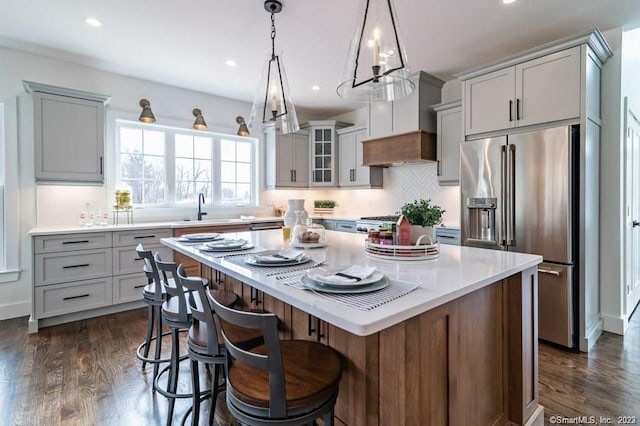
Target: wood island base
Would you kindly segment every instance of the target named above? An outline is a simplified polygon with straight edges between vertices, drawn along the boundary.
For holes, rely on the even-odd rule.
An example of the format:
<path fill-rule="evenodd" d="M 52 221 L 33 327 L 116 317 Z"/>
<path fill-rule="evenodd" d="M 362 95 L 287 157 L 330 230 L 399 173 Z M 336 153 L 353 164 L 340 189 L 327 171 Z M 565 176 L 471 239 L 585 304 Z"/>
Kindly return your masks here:
<path fill-rule="evenodd" d="M 277 314 L 282 321 L 281 337 L 285 339 L 300 338 L 318 340 L 336 349 L 345 357 L 345 369 L 335 410 L 335 420 L 337 425 L 508 425 L 543 425 L 544 409 L 538 404 L 537 281 L 536 267 L 530 268 L 371 335 L 359 336 L 319 320 L 242 282 L 202 265 L 200 273 L 241 295 L 246 306 L 268 310 Z"/>

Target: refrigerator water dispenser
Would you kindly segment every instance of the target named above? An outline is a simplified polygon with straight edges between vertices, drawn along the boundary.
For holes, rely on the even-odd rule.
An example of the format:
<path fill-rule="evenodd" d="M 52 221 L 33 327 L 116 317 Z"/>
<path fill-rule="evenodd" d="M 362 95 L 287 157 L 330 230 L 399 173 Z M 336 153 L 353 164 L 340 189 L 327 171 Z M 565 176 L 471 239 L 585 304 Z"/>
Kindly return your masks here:
<path fill-rule="evenodd" d="M 467 208 L 466 211 L 468 228 L 467 238 L 472 241 L 492 243 L 496 243 L 495 224 L 495 216 L 497 204 L 497 198 L 491 198 L 483 197 L 481 198 L 468 198 L 466 204 Z"/>

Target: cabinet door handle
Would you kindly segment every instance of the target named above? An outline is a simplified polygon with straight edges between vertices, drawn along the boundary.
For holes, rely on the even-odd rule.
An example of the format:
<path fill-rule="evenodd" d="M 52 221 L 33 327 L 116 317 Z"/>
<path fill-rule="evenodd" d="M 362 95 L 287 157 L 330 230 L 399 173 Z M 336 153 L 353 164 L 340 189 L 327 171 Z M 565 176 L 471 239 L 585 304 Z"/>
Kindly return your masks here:
<path fill-rule="evenodd" d="M 511 100 L 509 100 L 509 122 L 512 122 L 513 120 L 512 109 L 513 105 L 513 101 Z"/>
<path fill-rule="evenodd" d="M 145 284 L 140 284 L 142 285 L 137 285 L 133 287 L 136 289 L 143 288 L 147 285 Z"/>
<path fill-rule="evenodd" d="M 297 170 L 295 169 L 293 170 L 294 176 L 294 182 L 297 182 Z"/>
<path fill-rule="evenodd" d="M 291 168 L 290 173 L 290 181 L 293 182 L 294 182 L 293 174 L 293 170 Z"/>
<path fill-rule="evenodd" d="M 88 264 L 83 264 L 71 265 L 63 266 L 63 269 L 70 269 L 75 268 L 88 267 L 91 265 L 87 263 Z"/>
<path fill-rule="evenodd" d="M 103 175 L 103 158 L 104 157 L 100 156 L 100 175 Z"/>
<path fill-rule="evenodd" d="M 516 119 L 519 120 L 521 119 L 520 114 L 520 99 L 518 98 L 516 102 Z"/>
<path fill-rule="evenodd" d="M 62 242 L 63 245 L 70 244 L 78 244 L 89 243 L 89 240 L 78 240 L 74 241 L 66 241 Z"/>
<path fill-rule="evenodd" d="M 134 236 L 134 239 L 139 239 L 154 238 L 157 236 L 153 235 L 143 235 L 141 236 Z"/>
<path fill-rule="evenodd" d="M 134 261 L 141 261 L 144 259 L 139 257 L 137 258 L 135 258 Z"/>
<path fill-rule="evenodd" d="M 90 296 L 90 294 L 83 294 L 81 295 L 65 297 L 62 299 L 65 301 L 76 299 L 85 298 Z"/>
<path fill-rule="evenodd" d="M 441 172 L 440 168 L 441 164 L 440 160 L 437 160 L 437 176 L 441 176 Z"/>

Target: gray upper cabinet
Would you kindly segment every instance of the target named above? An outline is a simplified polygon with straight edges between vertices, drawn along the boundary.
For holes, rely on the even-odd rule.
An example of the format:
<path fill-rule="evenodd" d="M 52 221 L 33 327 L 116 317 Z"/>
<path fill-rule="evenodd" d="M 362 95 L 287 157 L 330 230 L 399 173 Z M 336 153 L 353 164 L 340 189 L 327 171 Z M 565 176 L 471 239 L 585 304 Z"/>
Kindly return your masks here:
<path fill-rule="evenodd" d="M 295 133 L 285 134 L 279 134 L 276 136 L 275 175 L 275 187 L 309 187 L 309 136 L 307 130 L 301 130 Z M 273 167 L 273 165 L 267 167 Z"/>
<path fill-rule="evenodd" d="M 348 126 L 348 124 L 332 120 L 326 120 L 322 121 L 311 121 L 307 123 L 309 132 L 310 164 L 310 186 L 315 187 L 333 187 L 337 186 L 337 175 L 336 130 Z"/>
<path fill-rule="evenodd" d="M 435 105 L 432 107 L 436 111 L 437 123 L 437 151 L 438 182 L 442 185 L 458 185 L 460 172 L 460 145 L 464 140 L 462 118 L 462 105 L 460 100 L 453 102 Z"/>
<path fill-rule="evenodd" d="M 33 95 L 34 107 L 35 179 L 39 182 L 63 182 L 101 184 L 104 180 L 104 126 L 105 106 L 111 97 L 25 81 L 24 88 Z"/>
<path fill-rule="evenodd" d="M 411 76 L 412 80 L 416 85 L 414 91 L 406 97 L 392 102 L 375 102 L 369 104 L 369 138 L 375 138 L 420 130 L 435 132 L 435 117 L 429 105 L 440 101 L 441 89 L 445 82 L 423 71 L 419 71 Z"/>
<path fill-rule="evenodd" d="M 383 169 L 379 167 L 371 167 L 363 166 L 363 148 L 362 141 L 368 138 L 368 131 L 366 126 L 352 126 L 337 131 L 338 136 L 339 154 L 339 187 L 358 187 L 381 188 L 382 184 Z"/>
<path fill-rule="evenodd" d="M 465 135 L 477 134 L 580 117 L 581 108 L 580 45 L 552 53 L 524 62 L 490 72 L 465 80 L 464 85 Z"/>

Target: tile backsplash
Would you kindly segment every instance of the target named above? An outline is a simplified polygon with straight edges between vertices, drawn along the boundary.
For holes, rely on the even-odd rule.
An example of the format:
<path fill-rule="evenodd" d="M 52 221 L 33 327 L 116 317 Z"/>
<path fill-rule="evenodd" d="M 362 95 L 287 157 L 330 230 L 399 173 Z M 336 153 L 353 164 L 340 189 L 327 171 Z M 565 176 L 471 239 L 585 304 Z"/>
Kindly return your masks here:
<path fill-rule="evenodd" d="M 460 220 L 460 191 L 459 186 L 439 186 L 437 179 L 437 164 L 433 163 L 422 163 L 391 167 L 384 169 L 384 184 L 383 189 L 323 189 L 298 190 L 273 190 L 264 192 L 261 201 L 262 205 L 286 206 L 288 198 L 302 198 L 306 200 L 305 207 L 308 211 L 313 210 L 313 199 L 333 199 L 338 203 L 333 216 L 351 217 L 356 218 L 362 216 L 392 214 L 398 211 L 402 204 L 421 198 L 428 199 L 445 209 L 444 224 L 451 226 L 459 226 Z"/>

